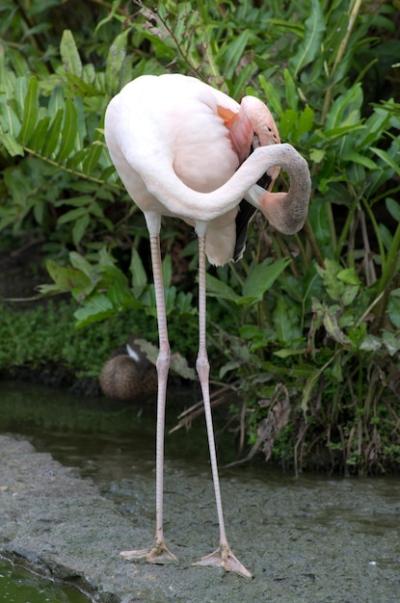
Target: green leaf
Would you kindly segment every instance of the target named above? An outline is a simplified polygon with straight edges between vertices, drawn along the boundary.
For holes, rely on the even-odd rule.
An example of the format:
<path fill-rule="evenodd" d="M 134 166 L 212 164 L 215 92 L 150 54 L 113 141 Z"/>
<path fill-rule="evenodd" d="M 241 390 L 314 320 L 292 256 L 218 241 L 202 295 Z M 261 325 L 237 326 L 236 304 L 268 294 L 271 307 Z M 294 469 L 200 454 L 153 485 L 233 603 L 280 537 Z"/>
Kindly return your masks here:
<path fill-rule="evenodd" d="M 367 335 L 360 344 L 359 349 L 363 351 L 371 352 L 375 352 L 381 348 L 382 343 L 381 339 L 373 335 Z"/>
<path fill-rule="evenodd" d="M 172 262 L 170 254 L 167 254 L 164 259 L 162 263 L 162 267 L 163 279 L 164 287 L 166 288 L 170 287 L 171 283 L 172 275 Z"/>
<path fill-rule="evenodd" d="M 308 404 L 311 397 L 312 392 L 320 376 L 320 370 L 315 370 L 307 380 L 303 388 L 303 391 L 301 403 L 301 408 L 304 414 L 308 411 Z"/>
<path fill-rule="evenodd" d="M 132 251 L 130 267 L 130 272 L 132 276 L 132 284 L 135 295 L 138 297 L 140 296 L 147 284 L 147 277 L 142 261 L 138 252 L 134 247 Z"/>
<path fill-rule="evenodd" d="M 379 227 L 379 228 L 381 239 L 384 245 L 389 252 L 392 247 L 393 241 L 393 237 L 391 232 L 388 227 L 384 224 L 380 222 Z"/>
<path fill-rule="evenodd" d="M 85 274 L 94 284 L 96 280 L 96 276 L 97 272 L 95 267 L 90 264 L 85 257 L 80 254 L 76 252 L 71 252 L 69 255 L 69 259 L 73 267 L 79 270 Z"/>
<path fill-rule="evenodd" d="M 0 128 L 0 142 L 5 148 L 9 155 L 12 157 L 19 155 L 24 156 L 24 150 L 22 146 L 9 134 L 3 132 Z"/>
<path fill-rule="evenodd" d="M 310 151 L 310 158 L 313 162 L 318 164 L 319 163 L 324 159 L 326 152 L 325 150 L 315 148 Z"/>
<path fill-rule="evenodd" d="M 385 162 L 399 177 L 400 175 L 400 167 L 395 161 L 389 154 L 389 153 L 381 149 L 375 147 L 371 147 L 371 150 Z"/>
<path fill-rule="evenodd" d="M 99 141 L 94 141 L 90 146 L 88 151 L 83 150 L 85 153 L 83 163 L 83 171 L 87 174 L 91 174 L 98 163 L 102 152 L 104 147 L 103 143 Z"/>
<path fill-rule="evenodd" d="M 154 365 L 156 365 L 157 359 L 159 353 L 159 349 L 155 345 L 150 342 L 146 340 L 140 339 L 135 338 L 135 344 L 139 346 L 140 349 L 144 354 L 149 361 Z"/>
<path fill-rule="evenodd" d="M 308 132 L 312 129 L 314 121 L 314 111 L 307 105 L 301 113 L 297 128 L 298 136 L 302 136 L 304 134 Z"/>
<path fill-rule="evenodd" d="M 28 88 L 28 82 L 27 77 L 23 76 L 16 78 L 15 83 L 14 95 L 15 101 L 15 108 L 18 116 L 22 122 L 24 111 L 25 99 L 27 94 Z"/>
<path fill-rule="evenodd" d="M 60 133 L 61 125 L 63 117 L 63 109 L 58 109 L 48 132 L 47 140 L 44 146 L 42 153 L 45 157 L 50 157 L 55 150 L 59 142 Z"/>
<path fill-rule="evenodd" d="M 240 296 L 236 294 L 234 290 L 225 283 L 209 274 L 207 274 L 206 277 L 207 295 L 228 300 L 230 301 L 237 302 L 240 300 Z"/>
<path fill-rule="evenodd" d="M 63 162 L 70 154 L 74 148 L 78 127 L 77 111 L 72 101 L 68 98 L 65 104 L 64 120 L 62 129 L 60 146 L 57 155 L 58 161 Z"/>
<path fill-rule="evenodd" d="M 330 337 L 340 344 L 345 345 L 350 343 L 350 341 L 340 328 L 337 321 L 336 315 L 329 308 L 325 308 L 323 316 L 323 324 L 327 333 L 331 336 Z"/>
<path fill-rule="evenodd" d="M 400 337 L 392 332 L 391 331 L 383 330 L 382 337 L 383 343 L 388 351 L 390 356 L 394 356 L 396 354 L 400 351 Z"/>
<path fill-rule="evenodd" d="M 298 305 L 288 300 L 290 298 L 279 296 L 272 316 L 277 338 L 280 342 L 287 345 L 287 344 L 296 340 L 301 336 L 301 331 L 299 325 L 299 316 Z"/>
<path fill-rule="evenodd" d="M 287 258 L 283 258 L 271 263 L 271 260 L 268 258 L 260 264 L 254 265 L 247 278 L 243 286 L 243 295 L 247 297 L 252 297 L 257 300 L 261 300 L 265 292 L 272 286 L 275 281 L 291 262 L 291 259 Z"/>
<path fill-rule="evenodd" d="M 355 131 L 360 130 L 365 128 L 365 126 L 361 124 L 356 124 L 352 125 L 344 126 L 325 130 L 322 136 L 331 141 L 337 138 L 340 138 L 346 135 Z"/>
<path fill-rule="evenodd" d="M 392 323 L 396 328 L 400 329 L 400 288 L 399 288 L 392 291 L 389 298 L 388 309 L 388 314 L 390 319 Z"/>
<path fill-rule="evenodd" d="M 76 76 L 80 77 L 82 73 L 82 65 L 81 61 L 72 32 L 69 30 L 64 30 L 61 41 L 60 48 L 60 52 L 64 67 L 66 71 L 71 73 Z"/>
<path fill-rule="evenodd" d="M 322 278 L 328 294 L 335 302 L 340 299 L 343 293 L 344 289 L 344 283 L 337 279 L 337 275 L 340 270 L 340 265 L 336 262 L 327 258 L 326 258 L 324 262 L 325 267 L 323 268 L 316 266 L 318 272 Z"/>
<path fill-rule="evenodd" d="M 74 316 L 77 321 L 76 328 L 82 328 L 97 321 L 103 320 L 114 314 L 113 304 L 105 294 L 96 294 L 87 301 L 83 307 L 75 311 Z"/>
<path fill-rule="evenodd" d="M 276 88 L 272 84 L 271 82 L 267 81 L 264 75 L 260 75 L 258 79 L 260 85 L 266 97 L 263 101 L 268 105 L 271 111 L 277 115 L 280 115 L 282 112 L 282 107 L 279 94 Z"/>
<path fill-rule="evenodd" d="M 337 278 L 347 284 L 360 286 L 361 282 L 354 268 L 350 268 L 341 270 L 337 273 Z"/>
<path fill-rule="evenodd" d="M 79 270 L 73 268 L 61 266 L 52 260 L 48 260 L 46 263 L 46 269 L 57 287 L 57 292 L 71 292 L 75 299 L 79 299 L 92 285 L 88 277 Z"/>
<path fill-rule="evenodd" d="M 24 145 L 27 143 L 33 132 L 37 123 L 38 107 L 38 81 L 36 77 L 32 76 L 29 81 L 28 88 L 24 103 L 24 109 L 21 130 L 19 134 L 19 140 Z"/>
<path fill-rule="evenodd" d="M 363 166 L 370 170 L 374 170 L 378 169 L 378 165 L 373 161 L 367 157 L 358 153 L 354 152 L 352 152 L 345 154 L 346 155 L 342 158 L 346 161 L 353 162 Z"/>
<path fill-rule="evenodd" d="M 0 95 L 0 125 L 4 132 L 9 134 L 15 138 L 19 133 L 21 128 L 20 120 L 15 109 L 15 103 L 5 101 L 5 97 Z"/>
<path fill-rule="evenodd" d="M 283 348 L 273 353 L 275 354 L 274 355 L 280 358 L 284 359 L 293 356 L 306 354 L 307 352 L 307 348 L 293 349 L 287 348 Z"/>
<path fill-rule="evenodd" d="M 285 85 L 285 89 L 286 101 L 289 108 L 296 110 L 298 103 L 298 95 L 295 83 L 291 74 L 288 69 L 284 69 L 283 73 L 284 77 Z"/>
<path fill-rule="evenodd" d="M 347 286 L 344 291 L 342 297 L 342 302 L 344 306 L 350 306 L 353 302 L 358 294 L 359 288 L 358 286 Z"/>
<path fill-rule="evenodd" d="M 279 120 L 279 128 L 280 134 L 283 140 L 288 139 L 294 139 L 297 128 L 298 120 L 298 113 L 293 109 L 288 109 L 281 113 Z"/>
<path fill-rule="evenodd" d="M 50 116 L 45 116 L 39 121 L 31 138 L 30 137 L 29 145 L 32 149 L 40 153 L 45 143 L 48 133 L 50 121 Z"/>
<path fill-rule="evenodd" d="M 91 150 L 92 149 L 88 149 L 84 148 L 77 151 L 78 152 L 74 152 L 67 158 L 67 162 L 66 162 L 68 167 L 74 169 L 80 169 L 81 165 L 81 164 L 88 156 Z M 86 173 L 91 173 L 86 170 L 82 170 Z"/>
<path fill-rule="evenodd" d="M 137 300 L 129 286 L 129 282 L 127 276 L 116 266 L 108 264 L 102 266 L 102 278 L 100 284 L 101 287 L 107 289 L 108 296 L 112 303 L 114 308 L 119 311 L 126 309 L 136 309 L 141 307 L 141 303 Z"/>
<path fill-rule="evenodd" d="M 310 15 L 305 23 L 305 29 L 303 42 L 300 45 L 296 54 L 289 62 L 294 72 L 294 76 L 296 77 L 302 69 L 312 62 L 320 51 L 322 35 L 325 29 L 325 23 L 321 4 L 319 0 L 312 0 L 310 10 Z"/>
<path fill-rule="evenodd" d="M 111 46 L 107 57 L 105 74 L 108 91 L 112 94 L 115 93 L 120 86 L 120 79 L 119 77 L 126 54 L 126 49 L 127 37 L 129 30 L 126 30 L 117 36 Z"/>
<path fill-rule="evenodd" d="M 171 286 L 167 288 L 165 288 L 165 302 L 167 315 L 168 315 L 172 312 L 176 312 L 176 300 L 177 292 L 176 288 L 177 287 Z"/>
<path fill-rule="evenodd" d="M 189 366 L 187 360 L 181 354 L 177 353 L 173 353 L 171 356 L 171 362 L 170 366 L 171 370 L 181 377 L 185 379 L 192 380 L 196 380 L 196 373 L 194 369 Z"/>
<path fill-rule="evenodd" d="M 60 225 L 64 224 L 68 222 L 74 221 L 79 219 L 83 216 L 87 215 L 88 212 L 87 207 L 78 207 L 68 211 L 60 216 L 57 221 L 57 224 Z"/>
<path fill-rule="evenodd" d="M 385 204 L 387 209 L 390 214 L 396 221 L 400 222 L 400 203 L 391 198 L 386 198 Z"/>
<path fill-rule="evenodd" d="M 359 125 L 360 119 L 360 110 L 363 100 L 363 91 L 360 83 L 356 83 L 336 99 L 331 108 L 327 117 L 326 125 L 326 129 L 329 130 L 345 127 Z"/>
<path fill-rule="evenodd" d="M 228 362 L 220 368 L 219 373 L 219 379 L 223 379 L 228 372 L 238 369 L 241 365 L 241 362 L 237 360 L 231 360 Z"/>
<path fill-rule="evenodd" d="M 75 222 L 72 231 L 72 238 L 75 246 L 78 246 L 82 238 L 83 237 L 90 222 L 90 217 L 86 214 L 84 215 Z"/>
<path fill-rule="evenodd" d="M 389 125 L 390 116 L 389 112 L 380 108 L 375 108 L 374 113 L 369 117 L 365 123 L 365 130 L 357 136 L 357 147 L 363 149 L 369 148 L 371 144 L 378 140 Z"/>
<path fill-rule="evenodd" d="M 233 39 L 233 42 L 230 43 L 224 53 L 224 61 L 225 65 L 224 70 L 224 77 L 227 79 L 231 79 L 233 76 L 250 38 L 252 35 L 252 31 L 245 29 L 241 34 Z"/>

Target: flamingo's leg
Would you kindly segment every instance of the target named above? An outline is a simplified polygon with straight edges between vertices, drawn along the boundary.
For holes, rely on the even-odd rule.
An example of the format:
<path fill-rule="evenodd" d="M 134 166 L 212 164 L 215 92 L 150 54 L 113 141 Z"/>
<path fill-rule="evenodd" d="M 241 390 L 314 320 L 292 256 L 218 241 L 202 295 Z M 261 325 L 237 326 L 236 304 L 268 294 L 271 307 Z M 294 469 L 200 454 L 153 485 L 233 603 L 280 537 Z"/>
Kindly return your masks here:
<path fill-rule="evenodd" d="M 199 377 L 203 397 L 212 473 L 218 517 L 220 544 L 218 549 L 212 553 L 200 559 L 195 565 L 208 565 L 222 567 L 227 571 L 235 572 L 247 578 L 252 578 L 251 574 L 241 563 L 232 552 L 227 540 L 224 521 L 217 461 L 209 392 L 209 365 L 206 344 L 206 262 L 205 251 L 206 225 L 202 223 L 196 223 L 199 245 L 199 349 L 196 366 Z"/>
<path fill-rule="evenodd" d="M 163 529 L 163 477 L 164 455 L 165 409 L 168 373 L 170 364 L 170 349 L 168 337 L 162 270 L 159 235 L 160 227 L 160 215 L 148 212 L 145 216 L 150 236 L 151 254 L 156 301 L 159 338 L 159 353 L 156 364 L 158 379 L 157 412 L 156 445 L 156 530 L 154 546 L 148 549 L 131 550 L 121 552 L 121 556 L 128 560 L 144 559 L 153 563 L 163 563 L 176 560 L 176 556 L 170 552 L 165 543 Z"/>

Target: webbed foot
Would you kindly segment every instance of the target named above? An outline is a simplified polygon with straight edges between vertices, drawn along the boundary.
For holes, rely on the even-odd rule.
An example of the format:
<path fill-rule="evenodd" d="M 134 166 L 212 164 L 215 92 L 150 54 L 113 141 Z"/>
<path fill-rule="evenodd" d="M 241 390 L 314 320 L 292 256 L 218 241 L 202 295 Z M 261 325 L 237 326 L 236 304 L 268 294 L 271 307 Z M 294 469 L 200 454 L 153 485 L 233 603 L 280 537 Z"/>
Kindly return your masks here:
<path fill-rule="evenodd" d="M 171 552 L 169 550 L 164 541 L 156 543 L 152 548 L 123 551 L 119 555 L 126 560 L 131 561 L 141 560 L 143 559 L 150 563 L 163 564 L 177 561 L 177 557 Z"/>
<path fill-rule="evenodd" d="M 230 545 L 221 545 L 218 549 L 212 553 L 203 557 L 192 565 L 223 567 L 225 571 L 236 573 L 246 578 L 252 578 L 252 575 L 238 559 L 233 553 L 229 546 Z"/>

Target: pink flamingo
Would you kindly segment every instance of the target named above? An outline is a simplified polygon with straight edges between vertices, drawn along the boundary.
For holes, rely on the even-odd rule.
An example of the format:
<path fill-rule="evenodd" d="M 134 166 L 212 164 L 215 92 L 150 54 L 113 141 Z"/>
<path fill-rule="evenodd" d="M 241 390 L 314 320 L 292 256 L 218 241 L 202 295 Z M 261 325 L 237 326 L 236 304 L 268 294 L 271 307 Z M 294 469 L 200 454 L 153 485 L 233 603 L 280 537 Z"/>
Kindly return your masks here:
<path fill-rule="evenodd" d="M 183 219 L 194 227 L 198 237 L 199 253 L 199 348 L 196 366 L 203 395 L 211 464 L 219 525 L 219 549 L 196 562 L 201 565 L 219 566 L 247 577 L 252 576 L 233 553 L 228 543 L 224 521 L 209 395 L 209 365 L 206 347 L 206 256 L 212 264 L 220 265 L 240 257 L 244 248 L 248 221 L 258 208 L 273 226 L 282 233 L 293 234 L 302 227 L 306 216 L 310 192 L 310 177 L 306 161 L 289 144 L 280 144 L 278 130 L 266 105 L 256 98 L 249 96 L 243 98 L 240 105 L 227 95 L 194 78 L 175 74 L 158 76 L 144 75 L 129 83 L 109 103 L 105 118 L 105 138 L 114 165 L 129 194 L 144 213 L 149 234 L 156 300 L 159 337 L 159 353 L 156 366 L 158 378 L 156 453 L 156 529 L 154 545 L 148 549 L 125 551 L 120 554 L 127 560 L 143 559 L 158 564 L 177 559 L 166 546 L 163 529 L 163 480 L 165 401 L 170 358 L 161 264 L 159 236 L 162 216 L 171 216 Z M 257 184 L 257 181 L 268 189 L 281 168 L 289 174 L 290 185 L 288 193 L 272 193 Z"/>

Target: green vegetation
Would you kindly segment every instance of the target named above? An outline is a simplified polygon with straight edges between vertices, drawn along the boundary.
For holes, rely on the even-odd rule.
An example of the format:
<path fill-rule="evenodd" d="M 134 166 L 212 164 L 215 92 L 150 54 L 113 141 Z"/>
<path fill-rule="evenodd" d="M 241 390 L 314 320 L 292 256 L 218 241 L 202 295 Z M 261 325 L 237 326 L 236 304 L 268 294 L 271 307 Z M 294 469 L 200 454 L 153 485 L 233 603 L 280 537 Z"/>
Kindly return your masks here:
<path fill-rule="evenodd" d="M 74 316 L 76 305 L 65 301 L 59 302 L 51 301 L 47 304 L 22 311 L 17 310 L 6 305 L 0 307 L 1 316 L 0 325 L 0 368 L 9 369 L 26 366 L 39 371 L 44 368 L 60 366 L 77 377 L 97 377 L 103 364 L 115 349 L 126 344 L 128 337 L 134 336 L 140 339 L 146 339 L 156 345 L 157 333 L 155 319 L 133 312 L 117 313 L 105 320 L 97 323 L 93 327 L 77 331 Z M 192 344 L 197 332 L 196 326 L 192 323 L 187 325 L 187 329 L 182 334 L 182 316 L 171 322 L 171 336 L 179 350 L 191 358 Z M 187 374 L 186 367 L 175 362 L 172 368 L 175 374 Z M 188 340 L 187 336 L 189 327 L 193 329 Z"/>
<path fill-rule="evenodd" d="M 283 15 L 281 2 L 201 2 L 125 3 L 120 1 L 79 3 L 79 15 L 57 0 L 5 1 L 0 10 L 0 149 L 1 181 L 0 228 L 7 246 L 34 236 L 44 238 L 42 248 L 53 283 L 42 288 L 48 294 L 70 291 L 76 303 L 75 320 L 89 342 L 117 323 L 128 335 L 131 325 L 155 341 L 154 301 L 143 218 L 127 196 L 108 158 L 102 135 L 103 114 L 109 98 L 126 82 L 142 74 L 176 71 L 197 76 L 237 98 L 252 93 L 266 100 L 276 119 L 283 140 L 292 143 L 309 161 L 313 182 L 312 204 L 305 229 L 293 238 L 282 236 L 257 219 L 243 262 L 209 271 L 209 328 L 214 377 L 228 382 L 244 402 L 240 411 L 231 409 L 237 420 L 238 440 L 252 449 L 273 457 L 299 468 L 317 466 L 343 471 L 380 472 L 400 465 L 399 357 L 400 353 L 400 203 L 396 200 L 400 187 L 400 105 L 395 102 L 400 86 L 395 2 L 353 0 L 289 2 Z M 172 347 L 192 359 L 196 351 L 197 315 L 195 300 L 196 248 L 190 228 L 168 220 L 163 231 L 164 263 Z M 67 362 L 82 367 L 79 348 L 72 337 Z M 111 341 L 106 334 L 99 348 L 104 351 Z M 87 370 L 97 370 L 98 360 L 88 361 Z M 283 411 L 283 401 L 290 406 L 290 414 Z M 56 339 L 47 345 L 59 350 Z M 6 350 L 0 358 L 14 353 Z"/>
<path fill-rule="evenodd" d="M 127 338 L 127 331 L 133 333 L 136 327 L 134 317 L 118 316 L 98 324 L 96 329 L 87 329 L 81 332 L 75 329 L 73 316 L 74 308 L 71 303 L 61 302 L 57 303 L 51 302 L 46 306 L 41 306 L 21 312 L 5 307 L 1 308 L 0 337 L 2 343 L 0 347 L 0 367 L 27 366 L 38 369 L 48 366 L 62 365 L 80 377 L 97 377 L 102 365 L 113 349 L 125 343 Z"/>

